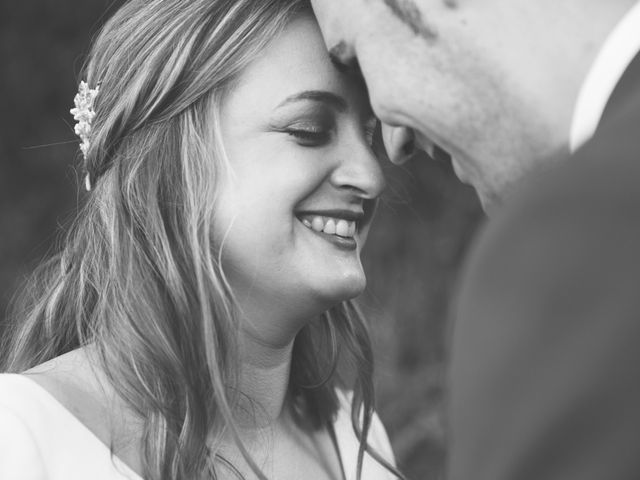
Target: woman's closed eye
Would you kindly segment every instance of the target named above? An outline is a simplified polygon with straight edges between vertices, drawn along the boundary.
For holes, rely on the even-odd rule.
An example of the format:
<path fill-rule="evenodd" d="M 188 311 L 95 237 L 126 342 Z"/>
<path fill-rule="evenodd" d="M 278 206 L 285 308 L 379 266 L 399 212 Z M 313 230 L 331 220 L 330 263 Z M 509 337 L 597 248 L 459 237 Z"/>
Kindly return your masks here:
<path fill-rule="evenodd" d="M 272 130 L 286 134 L 300 146 L 309 147 L 316 147 L 323 146 L 331 142 L 337 131 L 337 121 L 335 109 L 330 105 L 326 105 L 320 100 L 309 100 L 306 95 L 312 95 L 308 92 L 302 100 L 293 100 L 286 103 L 283 114 L 277 114 L 272 121 Z M 322 98 L 327 94 L 322 93 Z M 313 95 L 320 95 L 315 92 Z"/>
<path fill-rule="evenodd" d="M 310 147 L 326 145 L 331 139 L 333 128 L 328 125 L 316 122 L 300 122 L 286 127 L 283 131 L 295 139 L 298 144 Z"/>

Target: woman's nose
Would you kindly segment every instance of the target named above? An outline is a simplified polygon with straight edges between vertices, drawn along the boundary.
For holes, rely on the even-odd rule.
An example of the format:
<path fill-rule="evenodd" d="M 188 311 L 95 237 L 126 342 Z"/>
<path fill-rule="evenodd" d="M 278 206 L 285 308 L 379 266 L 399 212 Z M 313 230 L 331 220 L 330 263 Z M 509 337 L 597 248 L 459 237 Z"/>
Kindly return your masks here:
<path fill-rule="evenodd" d="M 381 195 L 386 185 L 385 179 L 378 159 L 370 147 L 365 144 L 361 144 L 356 147 L 343 150 L 340 154 L 342 157 L 331 175 L 331 182 L 336 188 L 354 190 L 358 196 L 367 199 L 374 199 Z"/>
<path fill-rule="evenodd" d="M 392 163 L 400 165 L 406 161 L 415 153 L 416 149 L 414 135 L 412 130 L 405 127 L 395 127 L 384 124 L 382 126 L 382 132 L 383 140 L 387 154 Z"/>

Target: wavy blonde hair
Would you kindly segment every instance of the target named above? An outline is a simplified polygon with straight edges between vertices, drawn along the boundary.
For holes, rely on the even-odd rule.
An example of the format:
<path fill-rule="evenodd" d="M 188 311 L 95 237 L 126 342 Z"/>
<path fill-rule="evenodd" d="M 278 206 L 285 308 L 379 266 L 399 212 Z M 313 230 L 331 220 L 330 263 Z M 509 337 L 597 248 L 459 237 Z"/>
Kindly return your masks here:
<path fill-rule="evenodd" d="M 231 290 L 221 269 L 220 253 L 211 240 L 217 181 L 228 172 L 219 134 L 219 106 L 241 72 L 295 16 L 310 8 L 304 0 L 130 0 L 107 22 L 96 39 L 84 72 L 89 85 L 101 84 L 84 168 L 94 186 L 58 253 L 40 266 L 17 302 L 3 350 L 2 370 L 18 373 L 81 346 L 95 345 L 102 370 L 116 391 L 143 421 L 142 452 L 144 478 L 165 480 L 217 478 L 221 466 L 217 455 L 223 430 L 235 431 L 233 413 L 238 403 L 237 353 L 238 314 Z M 332 421 L 338 409 L 337 386 L 353 389 L 352 421 L 359 438 L 366 439 L 373 413 L 372 351 L 366 325 L 352 302 L 336 306 L 300 331 L 294 344 L 289 391 L 298 423 L 320 428 Z M 338 355 L 352 364 L 354 374 L 345 378 L 335 367 Z M 358 457 L 358 477 L 367 445 L 362 440 Z M 240 448 L 260 478 L 265 478 L 241 444 Z M 371 451 L 374 457 L 395 471 Z"/>

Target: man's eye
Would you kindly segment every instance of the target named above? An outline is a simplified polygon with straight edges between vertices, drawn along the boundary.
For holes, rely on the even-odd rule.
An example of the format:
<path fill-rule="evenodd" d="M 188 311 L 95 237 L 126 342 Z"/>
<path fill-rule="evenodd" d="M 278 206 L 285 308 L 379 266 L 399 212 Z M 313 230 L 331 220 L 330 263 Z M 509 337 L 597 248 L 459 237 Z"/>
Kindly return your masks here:
<path fill-rule="evenodd" d="M 371 117 L 367 122 L 363 124 L 363 132 L 366 140 L 369 145 L 373 146 L 376 141 L 381 137 L 381 124 L 379 120 L 375 117 Z"/>
<path fill-rule="evenodd" d="M 329 50 L 329 56 L 331 61 L 339 72 L 362 78 L 361 70 L 357 59 L 352 49 L 348 47 L 346 43 L 340 42 Z"/>
<path fill-rule="evenodd" d="M 376 134 L 379 127 L 379 123 L 376 119 L 376 121 L 367 123 L 364 127 L 364 132 L 366 140 L 369 145 L 373 145 L 375 137 Z"/>

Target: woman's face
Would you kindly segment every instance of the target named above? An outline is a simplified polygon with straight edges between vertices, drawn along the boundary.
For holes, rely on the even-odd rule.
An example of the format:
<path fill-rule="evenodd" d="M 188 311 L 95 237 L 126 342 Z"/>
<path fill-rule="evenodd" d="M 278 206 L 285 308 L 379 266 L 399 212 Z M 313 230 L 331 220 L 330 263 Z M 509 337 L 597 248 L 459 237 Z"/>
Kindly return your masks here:
<path fill-rule="evenodd" d="M 370 146 L 375 120 L 369 108 L 364 87 L 357 80 L 339 72 L 331 63 L 315 20 L 309 14 L 295 19 L 243 73 L 222 104 L 221 127 L 222 137 L 231 172 L 221 181 L 214 225 L 217 243 L 222 245 L 223 266 L 246 316 L 262 319 L 274 315 L 283 319 L 306 320 L 337 303 L 360 294 L 366 285 L 360 257 L 377 198 L 384 188 L 384 177 Z"/>

